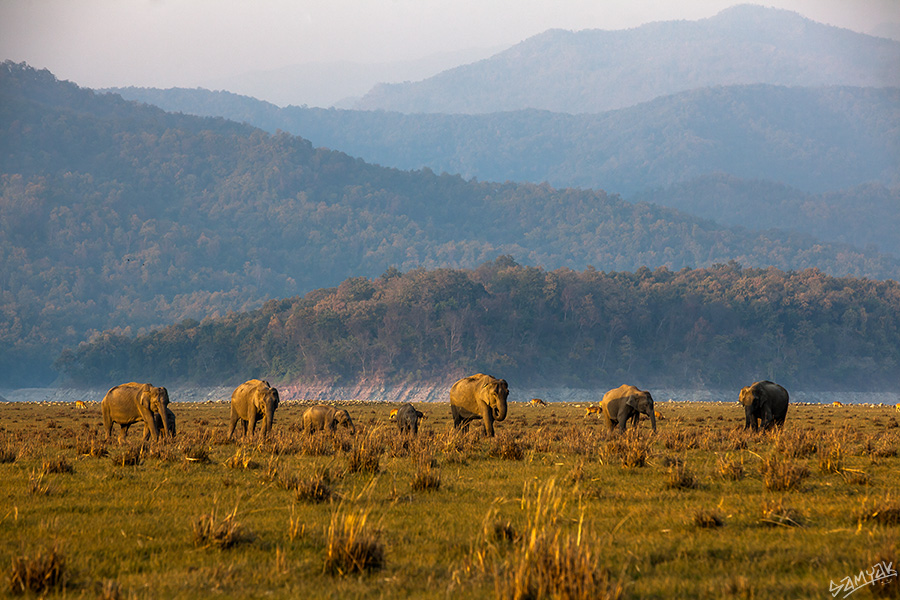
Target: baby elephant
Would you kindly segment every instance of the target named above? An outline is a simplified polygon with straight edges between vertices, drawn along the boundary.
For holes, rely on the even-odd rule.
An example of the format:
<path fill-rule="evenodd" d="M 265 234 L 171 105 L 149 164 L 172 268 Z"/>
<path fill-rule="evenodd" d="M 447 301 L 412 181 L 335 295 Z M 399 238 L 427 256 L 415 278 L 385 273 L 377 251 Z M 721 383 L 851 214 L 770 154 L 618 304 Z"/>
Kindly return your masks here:
<path fill-rule="evenodd" d="M 351 429 L 351 432 L 355 433 L 355 427 L 349 414 L 345 409 L 337 409 L 327 405 L 315 405 L 306 410 L 302 416 L 302 425 L 303 429 L 311 432 L 323 430 L 335 431 L 338 425 L 343 425 Z"/>
<path fill-rule="evenodd" d="M 405 403 L 397 409 L 396 417 L 395 417 L 400 432 L 403 433 L 411 432 L 413 435 L 417 435 L 418 429 L 418 421 L 424 417 L 423 413 L 417 410 L 409 403 Z"/>

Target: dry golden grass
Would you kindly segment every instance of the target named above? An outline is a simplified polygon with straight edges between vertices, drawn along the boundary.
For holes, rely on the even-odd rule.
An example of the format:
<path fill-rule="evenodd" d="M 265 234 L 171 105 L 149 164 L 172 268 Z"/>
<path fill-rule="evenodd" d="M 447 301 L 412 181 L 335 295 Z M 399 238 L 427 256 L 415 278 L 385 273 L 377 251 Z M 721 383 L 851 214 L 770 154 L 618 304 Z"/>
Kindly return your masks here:
<path fill-rule="evenodd" d="M 0 404 L 0 446 L 14 459 L 0 463 L 0 540 L 0 564 L 12 565 L 16 558 L 35 557 L 57 539 L 67 548 L 64 585 L 39 593 L 45 597 L 123 598 L 360 597 L 434 598 L 595 597 L 670 598 L 723 597 L 826 597 L 828 583 L 872 566 L 876 550 L 895 550 L 898 524 L 895 482 L 900 478 L 900 434 L 880 407 L 793 406 L 783 431 L 755 433 L 742 430 L 743 412 L 734 402 L 715 404 L 667 403 L 655 436 L 644 421 L 636 431 L 609 433 L 601 421 L 583 418 L 583 406 L 553 403 L 540 412 L 511 405 L 509 419 L 496 425 L 497 437 L 487 439 L 475 426 L 468 433 L 452 430 L 448 405 L 434 403 L 417 437 L 399 435 L 388 419 L 391 404 L 348 405 L 358 431 L 304 433 L 298 426 L 304 406 L 284 403 L 271 436 L 243 442 L 227 439 L 228 403 L 182 404 L 174 400 L 180 436 L 155 443 L 105 441 L 95 404 L 80 412 L 69 406 Z M 240 506 L 223 517 L 209 506 Z"/>

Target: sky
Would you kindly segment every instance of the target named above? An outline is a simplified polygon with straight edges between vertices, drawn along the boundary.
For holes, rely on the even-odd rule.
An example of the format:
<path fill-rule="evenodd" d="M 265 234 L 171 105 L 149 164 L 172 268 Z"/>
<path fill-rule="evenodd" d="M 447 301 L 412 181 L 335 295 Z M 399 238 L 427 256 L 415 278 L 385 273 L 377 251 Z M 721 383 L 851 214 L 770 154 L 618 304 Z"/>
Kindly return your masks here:
<path fill-rule="evenodd" d="M 682 19 L 693 20 L 709 17 L 740 1 L 733 0 L 127 0 L 0 0 L 0 59 L 26 63 L 36 68 L 47 68 L 58 77 L 91 88 L 123 86 L 162 87 L 196 87 L 209 80 L 299 64 L 345 61 L 370 63 L 411 60 L 464 49 L 506 47 L 551 28 L 616 30 L 635 27 L 647 22 Z M 819 22 L 868 33 L 882 23 L 900 24 L 900 0 L 767 0 L 758 4 L 792 10 Z"/>

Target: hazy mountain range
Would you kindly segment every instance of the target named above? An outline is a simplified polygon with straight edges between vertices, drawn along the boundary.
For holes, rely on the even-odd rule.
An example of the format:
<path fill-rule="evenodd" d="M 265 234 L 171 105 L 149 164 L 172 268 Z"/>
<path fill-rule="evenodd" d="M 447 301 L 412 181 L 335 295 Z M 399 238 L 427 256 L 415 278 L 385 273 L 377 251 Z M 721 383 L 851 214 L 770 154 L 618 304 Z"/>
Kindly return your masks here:
<path fill-rule="evenodd" d="M 748 266 L 776 266 L 787 270 L 817 267 L 830 274 L 900 279 L 900 261 L 873 249 L 826 243 L 806 235 L 726 227 L 666 208 L 625 202 L 601 191 L 553 188 L 547 185 L 478 182 L 425 170 L 409 172 L 372 165 L 339 152 L 314 148 L 307 140 L 286 134 L 273 135 L 228 120 L 175 114 L 56 80 L 51 73 L 7 62 L 0 69 L 0 276 L 0 380 L 53 377 L 48 365 L 61 350 L 108 328 L 140 329 L 256 306 L 267 299 L 290 296 L 357 276 L 376 277 L 393 266 L 405 271 L 419 267 L 472 267 L 503 254 L 546 268 L 633 270 L 643 266 L 677 269 L 737 261 Z"/>
<path fill-rule="evenodd" d="M 755 83 L 794 86 L 839 85 L 877 87 L 900 85 L 900 42 L 821 24 L 789 11 L 742 4 L 703 20 L 658 22 L 622 31 L 586 30 L 577 32 L 553 30 L 534 36 L 490 58 L 452 69 L 419 82 L 377 85 L 353 108 L 418 113 L 489 113 L 530 108 L 570 113 L 594 113 L 631 106 L 658 97 L 703 87 Z"/>
<path fill-rule="evenodd" d="M 459 51 L 442 53 L 415 60 L 383 63 L 362 63 L 346 61 L 309 63 L 290 65 L 274 69 L 262 69 L 207 81 L 201 83 L 202 87 L 213 90 L 224 90 L 266 100 L 280 106 L 295 105 L 306 105 L 318 107 L 341 107 L 350 108 L 376 84 L 388 82 L 418 81 L 432 76 L 452 67 L 482 59 L 496 53 L 500 48 L 475 48 Z"/>

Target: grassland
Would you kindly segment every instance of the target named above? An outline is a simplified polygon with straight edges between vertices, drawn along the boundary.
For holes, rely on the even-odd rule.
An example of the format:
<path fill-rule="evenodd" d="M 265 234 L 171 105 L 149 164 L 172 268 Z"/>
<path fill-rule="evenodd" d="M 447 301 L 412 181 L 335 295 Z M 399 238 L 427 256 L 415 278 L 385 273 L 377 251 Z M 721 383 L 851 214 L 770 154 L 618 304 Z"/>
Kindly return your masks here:
<path fill-rule="evenodd" d="M 69 404 L 0 403 L 0 560 L 5 594 L 28 580 L 46 596 L 74 598 L 483 598 L 487 597 L 628 598 L 831 598 L 830 585 L 882 561 L 900 562 L 900 428 L 893 407 L 794 405 L 782 433 L 755 434 L 742 431 L 743 410 L 735 403 L 657 403 L 663 417 L 654 436 L 644 423 L 637 432 L 610 436 L 596 417 L 584 418 L 584 406 L 557 403 L 542 409 L 513 404 L 495 439 L 452 432 L 447 404 L 420 405 L 428 415 L 417 439 L 402 438 L 388 419 L 391 403 L 348 405 L 358 431 L 310 435 L 298 430 L 303 404 L 282 404 L 270 439 L 241 444 L 227 439 L 227 403 L 172 403 L 180 432 L 176 440 L 140 446 L 137 425 L 124 445 L 103 439 L 98 403 L 81 410 Z M 874 593 L 900 595 L 895 576 L 891 587 L 868 586 L 853 598 Z"/>

